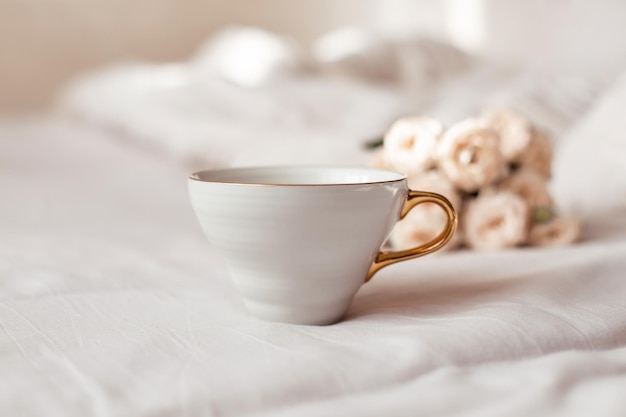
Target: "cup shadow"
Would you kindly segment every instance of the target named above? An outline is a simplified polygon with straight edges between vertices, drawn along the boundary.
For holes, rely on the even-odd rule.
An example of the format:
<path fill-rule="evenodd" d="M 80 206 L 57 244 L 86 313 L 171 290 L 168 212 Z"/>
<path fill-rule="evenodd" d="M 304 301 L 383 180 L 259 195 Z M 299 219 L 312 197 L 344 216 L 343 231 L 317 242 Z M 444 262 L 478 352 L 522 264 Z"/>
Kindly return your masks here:
<path fill-rule="evenodd" d="M 346 314 L 344 320 L 359 320 L 370 316 L 383 315 L 395 315 L 419 317 L 427 317 L 456 315 L 475 308 L 478 305 L 493 301 L 509 300 L 513 294 L 523 293 L 529 287 L 533 286 L 534 277 L 524 275 L 482 279 L 457 275 L 452 275 L 431 280 L 425 277 L 417 278 L 408 275 L 400 276 L 396 274 L 394 277 L 379 277 L 378 282 L 374 281 L 362 287 L 357 294 L 350 308 Z"/>

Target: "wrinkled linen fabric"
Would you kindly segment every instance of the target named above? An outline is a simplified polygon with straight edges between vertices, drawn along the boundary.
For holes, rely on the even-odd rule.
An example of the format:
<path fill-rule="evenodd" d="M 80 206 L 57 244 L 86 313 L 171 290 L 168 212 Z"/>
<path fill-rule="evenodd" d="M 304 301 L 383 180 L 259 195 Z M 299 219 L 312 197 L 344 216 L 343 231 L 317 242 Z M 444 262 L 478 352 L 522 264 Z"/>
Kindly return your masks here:
<path fill-rule="evenodd" d="M 609 416 L 626 415 L 626 218 L 623 212 L 588 221 L 583 242 L 566 248 L 443 253 L 385 268 L 359 291 L 344 321 L 331 326 L 315 327 L 262 322 L 248 316 L 228 279 L 224 262 L 201 235 L 188 201 L 185 169 L 100 132 L 49 120 L 0 124 L 0 415 L 5 416 L 416 416 Z"/>

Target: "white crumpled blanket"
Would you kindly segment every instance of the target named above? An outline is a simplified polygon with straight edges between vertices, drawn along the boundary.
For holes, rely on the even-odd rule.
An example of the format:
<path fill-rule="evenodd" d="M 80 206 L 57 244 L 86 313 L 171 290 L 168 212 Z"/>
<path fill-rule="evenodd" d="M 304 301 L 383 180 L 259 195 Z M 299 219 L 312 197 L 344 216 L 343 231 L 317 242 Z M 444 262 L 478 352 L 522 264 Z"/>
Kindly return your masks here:
<path fill-rule="evenodd" d="M 606 85 L 612 81 L 611 76 L 601 82 L 575 72 L 540 69 L 535 62 L 513 70 L 504 65 L 470 56 L 444 42 L 418 38 L 401 41 L 384 39 L 355 28 L 341 30 L 320 38 L 310 50 L 292 40 L 255 28 L 230 28 L 215 35 L 192 58 L 174 63 L 127 63 L 101 69 L 72 81 L 59 95 L 58 108 L 87 124 L 111 131 L 128 141 L 179 159 L 195 169 L 236 165 L 291 163 L 321 163 L 362 164 L 366 159 L 358 153 L 365 141 L 380 138 L 393 121 L 402 116 L 426 114 L 440 119 L 448 126 L 485 109 L 503 107 L 518 111 L 555 138 L 563 136 L 574 122 L 586 112 Z"/>
<path fill-rule="evenodd" d="M 96 131 L 45 120 L 0 126 L 0 416 L 383 416 L 626 416 L 626 217 L 624 213 L 588 219 L 584 243 L 561 249 L 524 249 L 487 253 L 445 253 L 388 267 L 359 292 L 344 322 L 328 327 L 308 327 L 260 322 L 249 317 L 228 280 L 223 263 L 201 235 L 188 203 L 185 169 Z"/>

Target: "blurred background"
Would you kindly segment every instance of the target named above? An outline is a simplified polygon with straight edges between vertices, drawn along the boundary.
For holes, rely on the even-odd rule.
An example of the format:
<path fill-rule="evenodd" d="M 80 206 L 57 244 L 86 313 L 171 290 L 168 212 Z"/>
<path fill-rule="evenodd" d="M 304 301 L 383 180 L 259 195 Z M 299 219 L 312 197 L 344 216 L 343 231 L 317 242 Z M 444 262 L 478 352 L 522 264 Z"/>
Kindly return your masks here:
<path fill-rule="evenodd" d="M 616 42 L 623 44 L 626 37 L 621 28 L 625 17 L 620 1 L 591 2 L 564 0 L 382 0 L 254 0 L 80 0 L 0 0 L 0 109 L 11 112 L 42 108 L 50 104 L 55 94 L 71 77 L 97 67 L 116 62 L 135 60 L 158 61 L 176 61 L 188 59 L 211 34 L 231 25 L 251 25 L 289 36 L 306 45 L 329 31 L 347 26 L 356 26 L 386 37 L 426 36 L 447 41 L 460 49 L 514 65 L 547 60 L 553 64 L 591 66 L 590 58 L 603 66 L 607 54 L 615 54 Z M 546 46 L 557 43 L 568 60 L 559 63 L 541 53 L 555 53 Z M 575 56 L 591 50 L 593 57 Z"/>
<path fill-rule="evenodd" d="M 54 118 L 97 134 L 105 133 L 132 149 L 147 149 L 189 169 L 228 166 L 291 163 L 367 164 L 371 155 L 362 145 L 379 140 L 394 120 L 407 115 L 431 115 L 449 126 L 489 108 L 509 109 L 523 115 L 557 147 L 553 183 L 557 201 L 570 204 L 581 199 L 580 185 L 598 192 L 598 198 L 586 197 L 586 201 L 604 201 L 609 196 L 625 205 L 623 160 L 626 156 L 623 121 L 626 101 L 626 1 L 620 0 L 316 0 L 0 0 L 0 116 L 3 121 L 25 114 Z M 580 169 L 582 157 L 587 165 L 593 156 L 594 173 Z M 37 137 L 56 136 L 42 128 Z"/>

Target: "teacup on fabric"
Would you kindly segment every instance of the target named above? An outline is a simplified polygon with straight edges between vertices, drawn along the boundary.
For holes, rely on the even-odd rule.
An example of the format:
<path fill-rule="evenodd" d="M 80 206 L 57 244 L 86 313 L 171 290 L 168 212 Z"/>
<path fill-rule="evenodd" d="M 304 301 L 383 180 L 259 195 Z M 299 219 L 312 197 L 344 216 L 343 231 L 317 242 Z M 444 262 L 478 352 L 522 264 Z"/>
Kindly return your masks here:
<path fill-rule="evenodd" d="M 200 224 L 208 239 L 226 258 L 230 275 L 250 312 L 263 320 L 300 324 L 330 324 L 339 321 L 347 310 L 357 290 L 381 268 L 392 263 L 429 254 L 444 246 L 456 231 L 457 217 L 455 210 L 446 198 L 434 193 L 409 190 L 404 174 L 378 169 L 334 167 L 266 167 L 200 171 L 189 176 L 189 187 L 192 204 Z M 402 218 L 415 206 L 424 202 L 435 203 L 447 213 L 448 224 L 433 241 L 412 249 L 386 252 L 380 250 L 397 221 Z"/>

